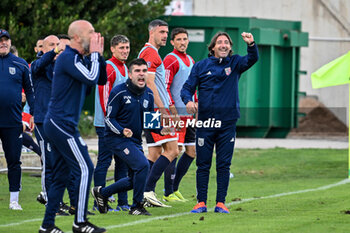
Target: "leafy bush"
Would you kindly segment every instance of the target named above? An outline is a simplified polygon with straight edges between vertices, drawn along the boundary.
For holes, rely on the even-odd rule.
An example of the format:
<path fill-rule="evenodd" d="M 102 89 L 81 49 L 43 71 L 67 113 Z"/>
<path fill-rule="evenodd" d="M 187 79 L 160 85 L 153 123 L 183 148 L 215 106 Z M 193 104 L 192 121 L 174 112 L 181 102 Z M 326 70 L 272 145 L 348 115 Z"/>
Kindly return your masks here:
<path fill-rule="evenodd" d="M 93 124 L 94 118 L 92 115 L 90 115 L 89 111 L 82 111 L 79 122 L 78 127 L 79 130 L 82 137 L 96 137 L 96 133 L 95 128 Z"/>

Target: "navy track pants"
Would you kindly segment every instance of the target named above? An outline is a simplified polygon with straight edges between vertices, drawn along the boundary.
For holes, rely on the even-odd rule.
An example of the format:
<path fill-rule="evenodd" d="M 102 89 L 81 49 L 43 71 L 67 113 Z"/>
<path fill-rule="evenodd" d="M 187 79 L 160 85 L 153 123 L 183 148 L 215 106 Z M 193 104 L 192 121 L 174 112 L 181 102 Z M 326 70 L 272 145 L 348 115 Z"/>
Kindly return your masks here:
<path fill-rule="evenodd" d="M 149 170 L 149 164 L 147 159 L 144 154 L 141 146 L 134 142 L 129 139 L 122 139 L 117 141 L 113 139 L 106 138 L 106 142 L 115 155 L 116 155 L 126 163 L 129 168 L 129 172 L 128 176 L 119 180 L 113 184 L 107 187 L 103 188 L 103 193 L 108 196 L 109 196 L 115 193 L 124 192 L 133 189 L 133 202 L 132 207 L 139 203 L 143 201 L 143 195 Z"/>
<path fill-rule="evenodd" d="M 79 132 L 76 127 L 69 126 L 69 124 L 51 119 L 46 118 L 44 122 L 44 129 L 50 143 L 52 152 L 52 157 L 51 159 L 53 171 L 53 177 L 48 196 L 48 202 L 42 227 L 49 227 L 54 225 L 54 221 L 55 215 L 59 207 L 59 203 L 63 196 L 64 190 L 70 181 L 71 177 L 74 177 L 74 188 L 76 195 L 76 208 L 75 223 L 86 222 L 86 217 L 88 205 L 89 191 L 93 173 L 93 164 L 89 156 L 87 146 L 80 136 Z"/>
<path fill-rule="evenodd" d="M 209 175 L 212 162 L 214 144 L 216 148 L 216 157 L 217 187 L 216 202 L 221 202 L 225 203 L 229 181 L 231 161 L 232 160 L 235 141 L 236 129 L 236 122 L 223 124 L 221 128 L 215 129 L 198 128 L 196 134 L 196 151 L 197 155 L 196 160 L 197 169 L 196 173 L 197 197 L 198 202 L 205 202 L 206 204 L 207 198 Z"/>
<path fill-rule="evenodd" d="M 20 191 L 21 187 L 21 163 L 20 159 L 22 146 L 22 134 L 23 128 L 21 124 L 20 127 L 0 128 L 0 138 L 2 142 L 2 145 L 6 160 L 8 171 L 9 192 L 15 192 Z"/>
<path fill-rule="evenodd" d="M 96 167 L 94 173 L 94 186 L 100 186 L 105 187 L 106 183 L 106 178 L 108 169 L 111 164 L 113 156 L 115 163 L 114 180 L 115 182 L 122 178 L 127 177 L 128 171 L 128 167 L 126 163 L 112 152 L 106 144 L 104 135 L 105 131 L 105 127 L 96 127 L 96 132 L 98 136 L 98 155 Z M 119 192 L 118 195 L 118 205 L 128 205 L 128 199 L 127 192 Z"/>

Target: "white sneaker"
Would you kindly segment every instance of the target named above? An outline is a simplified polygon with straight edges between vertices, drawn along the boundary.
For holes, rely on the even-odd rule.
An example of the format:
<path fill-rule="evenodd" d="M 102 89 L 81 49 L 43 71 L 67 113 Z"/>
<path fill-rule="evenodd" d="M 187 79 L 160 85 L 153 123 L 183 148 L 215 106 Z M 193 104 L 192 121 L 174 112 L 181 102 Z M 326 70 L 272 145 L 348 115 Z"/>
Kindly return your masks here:
<path fill-rule="evenodd" d="M 9 205 L 9 209 L 16 210 L 22 210 L 21 204 L 20 206 L 19 203 L 16 201 L 12 201 Z"/>
<path fill-rule="evenodd" d="M 171 206 L 163 204 L 163 203 L 156 198 L 156 195 L 154 191 L 150 191 L 148 192 L 144 192 L 144 197 L 146 200 L 148 202 L 154 206 L 161 207 L 171 207 Z"/>

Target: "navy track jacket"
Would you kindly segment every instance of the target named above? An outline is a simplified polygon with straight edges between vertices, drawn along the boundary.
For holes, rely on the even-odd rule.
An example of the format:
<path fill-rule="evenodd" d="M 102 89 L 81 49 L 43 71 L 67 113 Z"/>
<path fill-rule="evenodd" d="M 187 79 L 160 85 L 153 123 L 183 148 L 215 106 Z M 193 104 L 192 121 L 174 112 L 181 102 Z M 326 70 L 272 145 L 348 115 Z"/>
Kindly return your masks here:
<path fill-rule="evenodd" d="M 98 83 L 100 85 L 104 85 L 107 79 L 106 72 L 106 64 L 104 59 L 99 53 L 95 52 L 87 57 L 81 55 L 77 50 L 70 47 L 71 46 L 66 46 L 66 48 L 57 59 L 55 64 L 52 85 L 52 90 L 48 110 L 46 117 L 63 122 L 72 127 L 76 127 L 79 121 L 80 115 L 88 88 L 94 86 Z"/>
<path fill-rule="evenodd" d="M 34 118 L 35 123 L 43 123 L 47 111 L 51 93 L 51 88 L 53 76 L 54 63 L 55 63 L 54 59 L 57 54 L 53 50 L 44 54 L 32 63 L 30 68 L 34 87 L 35 100 L 34 107 L 35 105 Z"/>
<path fill-rule="evenodd" d="M 30 76 L 29 68 L 27 62 L 23 59 L 16 56 L 10 53 L 4 56 L 0 56 L 0 127 L 18 127 L 22 125 L 22 88 L 24 89 L 28 103 L 29 103 L 30 109 L 31 114 L 33 114 L 34 108 L 34 97 L 32 84 Z"/>
<path fill-rule="evenodd" d="M 111 92 L 108 100 L 107 109 L 107 115 L 105 120 L 106 124 L 105 135 L 107 137 L 113 137 L 117 139 L 125 138 L 123 132 L 124 128 L 130 129 L 133 133 L 133 135 L 130 139 L 141 146 L 142 142 L 141 136 L 143 128 L 144 116 L 144 112 L 150 111 L 154 111 L 154 99 L 153 92 L 147 87 L 143 94 L 139 95 L 134 94 L 127 88 L 127 83 L 123 83 L 113 88 Z"/>
<path fill-rule="evenodd" d="M 247 48 L 248 55 L 244 56 L 234 55 L 223 58 L 218 58 L 211 56 L 194 64 L 189 77 L 183 86 L 181 93 L 181 97 L 185 105 L 190 101 L 191 101 L 198 85 L 198 119 L 204 121 L 210 118 L 214 118 L 223 122 L 228 122 L 237 120 L 240 117 L 238 87 L 238 82 L 242 73 L 250 68 L 254 64 L 257 62 L 259 56 L 257 46 L 255 45 Z"/>

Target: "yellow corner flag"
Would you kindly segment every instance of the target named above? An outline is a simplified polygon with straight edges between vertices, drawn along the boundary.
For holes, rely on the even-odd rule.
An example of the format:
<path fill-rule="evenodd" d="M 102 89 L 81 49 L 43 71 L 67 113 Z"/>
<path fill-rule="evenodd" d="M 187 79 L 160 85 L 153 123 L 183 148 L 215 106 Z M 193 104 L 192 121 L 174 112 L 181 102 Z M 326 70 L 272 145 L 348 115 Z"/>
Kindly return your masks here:
<path fill-rule="evenodd" d="M 318 69 L 316 72 L 312 73 L 311 77 L 312 81 L 312 87 L 315 88 L 319 88 L 332 86 L 339 85 L 347 84 L 349 83 L 350 75 L 350 50 L 348 53 L 334 60 Z"/>
<path fill-rule="evenodd" d="M 312 73 L 311 77 L 312 81 L 312 88 L 319 88 L 333 86 L 338 85 L 349 84 L 350 78 L 350 50 L 348 53 L 334 60 L 318 69 L 316 72 Z M 350 180 L 350 122 L 350 116 L 349 121 L 348 128 L 349 132 L 348 137 L 349 144 L 348 151 L 348 177 Z M 350 84 L 349 86 L 349 117 L 350 115 Z"/>

